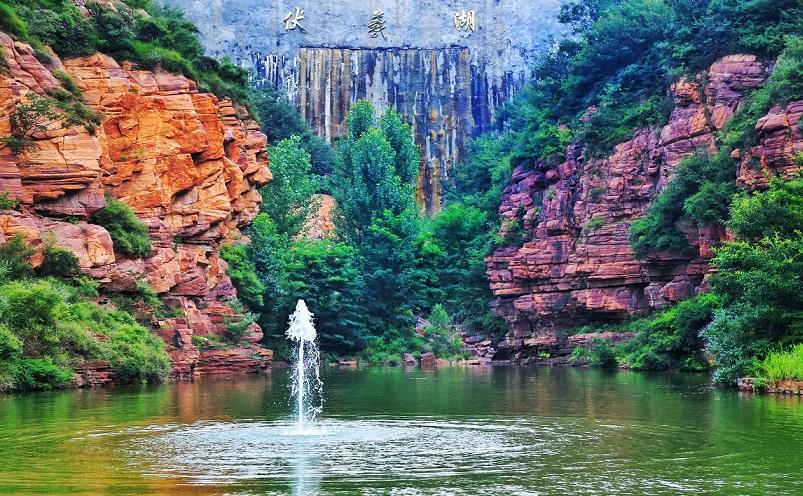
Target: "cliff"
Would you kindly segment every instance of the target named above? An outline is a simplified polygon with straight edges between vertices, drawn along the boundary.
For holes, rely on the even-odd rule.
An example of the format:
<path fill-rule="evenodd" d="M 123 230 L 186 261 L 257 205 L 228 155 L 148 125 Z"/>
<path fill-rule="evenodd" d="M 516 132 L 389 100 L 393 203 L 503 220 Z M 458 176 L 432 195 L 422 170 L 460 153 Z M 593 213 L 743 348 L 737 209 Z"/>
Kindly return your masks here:
<path fill-rule="evenodd" d="M 133 69 L 102 54 L 62 61 L 55 57 L 47 67 L 37 60 L 31 47 L 0 33 L 6 69 L 0 73 L 0 136 L 11 133 L 9 117 L 30 92 L 44 96 L 61 85 L 54 72 L 65 71 L 80 89 L 86 104 L 102 118 L 102 124 L 91 134 L 82 126 L 68 126 L 63 119 L 50 122 L 46 130 L 34 134 L 35 146 L 16 156 L 7 148 L 0 149 L 0 189 L 19 203 L 15 209 L 0 211 L 0 243 L 20 232 L 38 252 L 31 261 L 40 265 L 44 240 L 52 236 L 57 245 L 71 250 L 78 258 L 82 271 L 101 282 L 109 291 L 134 291 L 139 281 L 147 281 L 171 311 L 172 318 L 152 318 L 152 326 L 168 343 L 176 377 L 201 372 L 262 370 L 267 367 L 272 353 L 255 345 L 240 350 L 200 351 L 193 346 L 191 336 L 222 333 L 225 317 L 233 313 L 227 302 L 237 296 L 219 253 L 220 244 L 239 237 L 239 228 L 254 219 L 261 201 L 257 188 L 271 180 L 265 148 L 266 140 L 257 123 L 240 115 L 230 101 L 199 92 L 194 82 L 184 77 Z M 132 258 L 115 251 L 108 230 L 91 222 L 92 214 L 105 206 L 107 196 L 128 204 L 149 229 L 153 250 L 148 258 Z M 261 330 L 252 324 L 247 337 L 253 344 L 261 339 Z"/>
<path fill-rule="evenodd" d="M 254 69 L 256 82 L 281 88 L 318 134 L 330 142 L 343 134 L 346 116 L 353 101 L 368 98 L 380 111 L 389 107 L 397 109 L 411 123 L 421 154 L 419 200 L 429 214 L 440 209 L 441 181 L 447 181 L 465 156 L 467 139 L 492 127 L 497 109 L 515 95 L 529 79 L 530 69 L 537 58 L 565 28 L 554 20 L 563 1 L 482 0 L 469 5 L 454 1 L 418 0 L 330 0 L 319 6 L 299 4 L 303 12 L 302 29 L 289 27 L 284 20 L 288 12 L 295 13 L 295 5 L 248 0 L 222 0 L 211 4 L 197 0 L 164 0 L 168 4 L 180 7 L 200 30 L 207 51 L 218 57 L 228 56 L 238 64 Z M 372 38 L 368 28 L 373 12 L 382 11 L 384 30 Z M 474 15 L 473 29 L 455 23 L 455 16 L 470 10 Z"/>
<path fill-rule="evenodd" d="M 617 146 L 612 155 L 603 159 L 585 160 L 577 143 L 567 150 L 565 162 L 553 168 L 539 162 L 518 165 L 504 194 L 498 211 L 504 219 L 519 219 L 529 240 L 521 246 L 500 248 L 487 258 L 488 276 L 495 297 L 495 311 L 510 324 L 511 330 L 494 352 L 497 358 L 524 357 L 559 346 L 562 329 L 594 322 L 617 321 L 629 316 L 643 315 L 689 297 L 705 289 L 713 248 L 728 235 L 720 228 L 699 229 L 689 223 L 683 231 L 693 249 L 690 255 L 664 252 L 637 259 L 629 244 L 630 223 L 644 216 L 656 195 L 664 188 L 681 160 L 700 148 L 715 149 L 714 131 L 721 129 L 739 108 L 745 92 L 764 83 L 771 65 L 746 54 L 722 58 L 696 79 L 684 79 L 673 85 L 670 91 L 675 106 L 667 125 L 661 129 L 637 131 L 633 139 Z M 757 123 L 761 143 L 751 150 L 736 151 L 733 157 L 739 184 L 752 189 L 766 184 L 766 173 L 787 174 L 797 169 L 791 158 L 803 148 L 803 132 L 797 124 L 803 111 L 803 101 L 775 109 Z"/>

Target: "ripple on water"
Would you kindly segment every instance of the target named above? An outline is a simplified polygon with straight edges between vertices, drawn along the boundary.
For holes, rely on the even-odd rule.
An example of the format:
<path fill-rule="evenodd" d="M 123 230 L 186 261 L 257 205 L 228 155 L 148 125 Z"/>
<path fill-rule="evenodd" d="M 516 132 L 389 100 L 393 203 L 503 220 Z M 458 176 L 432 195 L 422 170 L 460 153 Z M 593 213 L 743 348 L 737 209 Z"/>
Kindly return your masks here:
<path fill-rule="evenodd" d="M 453 422 L 431 420 L 378 421 L 364 420 L 324 420 L 317 424 L 313 435 L 299 435 L 294 425 L 286 422 L 199 423 L 154 431 L 147 427 L 140 430 L 143 435 L 128 450 L 133 459 L 148 457 L 145 469 L 152 475 L 164 476 L 185 475 L 198 484 L 229 482 L 242 480 L 296 478 L 300 472 L 306 477 L 334 477 L 345 480 L 366 480 L 391 477 L 418 478 L 449 476 L 474 472 L 489 473 L 504 467 L 505 472 L 527 469 L 527 463 L 536 457 L 549 455 L 560 449 L 561 439 L 571 434 L 548 428 L 535 428 L 514 423 Z"/>

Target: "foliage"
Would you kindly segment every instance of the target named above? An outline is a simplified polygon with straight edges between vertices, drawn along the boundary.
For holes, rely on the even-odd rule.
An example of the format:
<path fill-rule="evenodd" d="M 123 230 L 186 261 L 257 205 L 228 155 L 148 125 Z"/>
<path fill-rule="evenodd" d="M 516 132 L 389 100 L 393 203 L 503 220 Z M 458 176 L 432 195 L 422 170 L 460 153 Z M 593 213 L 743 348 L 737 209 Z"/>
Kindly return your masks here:
<path fill-rule="evenodd" d="M 798 344 L 786 350 L 771 351 L 763 359 L 755 361 L 755 369 L 758 376 L 765 381 L 776 381 L 792 379 L 803 380 L 803 344 Z"/>
<path fill-rule="evenodd" d="M 303 298 L 316 317 L 316 325 L 322 349 L 344 353 L 352 353 L 364 347 L 367 334 L 367 321 L 370 317 L 363 306 L 364 294 L 364 281 L 358 269 L 355 250 L 348 245 L 330 240 L 299 240 L 291 245 L 287 264 L 284 269 L 286 281 L 284 292 L 276 301 L 277 312 L 269 315 L 264 314 L 260 323 L 264 323 L 265 332 L 282 338 L 286 325 L 286 316 L 292 312 L 297 300 Z"/>
<path fill-rule="evenodd" d="M 5 279 L 10 280 L 16 280 L 31 276 L 34 272 L 30 262 L 30 258 L 36 253 L 36 250 L 27 246 L 24 236 L 20 234 L 15 234 L 5 241 L 0 247 L 0 265 Z"/>
<path fill-rule="evenodd" d="M 129 206 L 119 200 L 107 199 L 107 206 L 93 214 L 93 222 L 106 228 L 110 235 L 117 251 L 124 254 L 137 257 L 144 257 L 149 256 L 152 250 L 148 228 L 143 222 L 139 220 Z"/>
<path fill-rule="evenodd" d="M 616 351 L 615 347 L 608 340 L 600 338 L 593 338 L 589 347 L 576 347 L 571 356 L 572 362 L 578 362 L 582 361 L 593 367 L 606 368 L 614 368 L 618 366 Z"/>
<path fill-rule="evenodd" d="M 248 327 L 256 321 L 257 315 L 250 312 L 246 312 L 241 302 L 236 298 L 228 302 L 233 314 L 224 318 L 225 331 L 222 336 L 231 344 L 239 344 Z"/>
<path fill-rule="evenodd" d="M 596 217 L 589 220 L 583 227 L 583 232 L 587 234 L 596 231 L 605 225 L 605 219 L 601 217 Z"/>
<path fill-rule="evenodd" d="M 504 322 L 493 315 L 490 306 L 492 295 L 487 279 L 485 257 L 490 249 L 494 227 L 491 215 L 477 207 L 461 202 L 455 202 L 446 205 L 427 225 L 432 239 L 444 254 L 439 260 L 437 265 L 438 287 L 443 292 L 440 300 L 459 326 L 467 332 L 481 332 L 493 336 L 498 335 L 506 329 Z"/>
<path fill-rule="evenodd" d="M 44 259 L 42 265 L 37 268 L 37 274 L 44 277 L 52 276 L 53 277 L 62 277 L 66 278 L 78 276 L 81 272 L 78 258 L 69 250 L 56 246 L 53 238 L 45 241 L 44 254 Z"/>
<path fill-rule="evenodd" d="M 677 370 L 698 371 L 707 369 L 708 365 L 702 356 L 703 343 L 701 332 L 710 321 L 719 305 L 717 296 L 709 294 L 702 294 L 691 299 L 682 302 L 650 318 L 639 320 L 626 326 L 627 330 L 636 331 L 636 336 L 624 345 L 625 360 L 634 370 Z"/>
<path fill-rule="evenodd" d="M 9 117 L 11 128 L 11 134 L 0 138 L 0 145 L 7 147 L 15 154 L 19 154 L 25 151 L 38 148 L 33 138 L 35 134 L 45 131 L 49 124 L 57 120 L 58 116 L 52 105 L 51 101 L 34 93 L 26 95 L 27 101 L 18 103 Z"/>
<path fill-rule="evenodd" d="M 445 309 L 441 304 L 435 304 L 428 318 L 428 324 L 424 329 L 425 334 L 427 341 L 427 348 L 438 357 L 446 358 L 450 359 L 464 351 L 463 343 L 461 338 L 455 327 L 451 324 L 451 319 Z"/>
<path fill-rule="evenodd" d="M 221 246 L 221 256 L 227 264 L 227 272 L 237 290 L 239 299 L 250 308 L 259 309 L 264 305 L 264 295 L 266 288 L 257 275 L 257 270 L 255 265 L 249 257 L 247 245 L 241 244 L 226 244 Z"/>
<path fill-rule="evenodd" d="M 712 323 L 705 331 L 709 352 L 715 357 L 717 368 L 714 378 L 720 383 L 733 384 L 736 378 L 751 372 L 755 358 L 761 358 L 779 346 L 786 346 L 803 342 L 803 225 L 803 219 L 793 211 L 803 197 L 803 178 L 786 181 L 773 180 L 768 191 L 756 193 L 753 197 L 740 196 L 733 202 L 731 225 L 738 239 L 726 244 L 718 250 L 714 263 L 718 270 L 711 281 L 714 291 L 721 298 L 723 305 L 716 313 Z M 781 215 L 768 217 L 761 207 Z"/>
<path fill-rule="evenodd" d="M 263 123 L 262 130 L 268 136 L 269 144 L 273 145 L 284 140 L 295 136 L 299 137 L 302 148 L 310 155 L 313 173 L 320 176 L 330 175 L 334 170 L 335 157 L 331 147 L 321 138 L 315 135 L 293 105 L 286 98 L 278 89 L 268 86 L 253 89 L 248 93 L 255 116 Z M 271 167 L 273 170 L 273 157 L 271 156 Z"/>
<path fill-rule="evenodd" d="M 311 173 L 310 155 L 302 147 L 301 137 L 294 136 L 283 140 L 269 148 L 273 180 L 263 187 L 261 191 L 263 199 L 261 210 L 270 216 L 273 220 L 279 233 L 294 236 L 300 233 L 309 219 L 317 212 L 321 202 L 314 201 L 312 197 L 318 187 L 317 177 Z"/>
<path fill-rule="evenodd" d="M 8 192 L 0 193 L 0 211 L 5 210 L 10 210 L 16 208 L 18 204 L 18 202 L 10 197 Z"/>
<path fill-rule="evenodd" d="M 10 380 L 6 387 L 12 389 L 46 389 L 63 386 L 72 379 L 74 366 L 87 359 L 107 360 L 115 372 L 118 380 L 125 382 L 159 381 L 165 378 L 170 366 L 163 341 L 138 324 L 128 313 L 101 307 L 88 299 L 75 287 L 50 278 L 0 283 L 0 365 L 9 372 Z"/>

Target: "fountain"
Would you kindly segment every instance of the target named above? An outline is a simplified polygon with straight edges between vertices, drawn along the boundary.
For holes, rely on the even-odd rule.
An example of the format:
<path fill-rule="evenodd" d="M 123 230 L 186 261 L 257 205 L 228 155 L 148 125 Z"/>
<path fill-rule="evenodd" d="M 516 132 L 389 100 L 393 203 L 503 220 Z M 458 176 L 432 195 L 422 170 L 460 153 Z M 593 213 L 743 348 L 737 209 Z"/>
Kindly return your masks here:
<path fill-rule="evenodd" d="M 286 332 L 287 338 L 297 344 L 296 360 L 294 364 L 295 376 L 292 381 L 291 394 L 295 398 L 297 414 L 296 431 L 301 434 L 307 433 L 308 429 L 304 426 L 311 424 L 322 408 L 322 384 L 319 373 L 319 351 L 315 342 L 316 332 L 313 322 L 313 315 L 308 309 L 303 299 L 298 299 L 295 312 L 290 316 L 289 327 Z"/>

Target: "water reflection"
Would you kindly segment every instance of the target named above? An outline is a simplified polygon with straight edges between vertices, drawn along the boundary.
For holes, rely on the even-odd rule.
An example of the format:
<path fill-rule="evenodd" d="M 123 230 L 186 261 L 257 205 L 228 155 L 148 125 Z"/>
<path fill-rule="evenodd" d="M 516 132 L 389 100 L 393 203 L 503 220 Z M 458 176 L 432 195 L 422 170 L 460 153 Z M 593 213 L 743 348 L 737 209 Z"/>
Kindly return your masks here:
<path fill-rule="evenodd" d="M 320 460 L 317 450 L 309 450 L 303 440 L 292 448 L 288 454 L 290 459 L 293 473 L 293 496 L 305 496 L 318 495 L 320 490 L 320 485 L 322 477 L 321 473 Z"/>
<path fill-rule="evenodd" d="M 714 390 L 704 376 L 607 373 L 585 370 L 476 367 L 405 371 L 400 369 L 326 370 L 327 408 L 319 436 L 292 436 L 286 373 L 279 371 L 267 376 L 209 380 L 150 388 L 60 392 L 0 397 L 0 493 L 155 494 L 518 494 L 602 494 L 753 493 L 796 494 L 797 475 L 803 466 L 803 403 L 797 398 L 757 396 Z"/>

